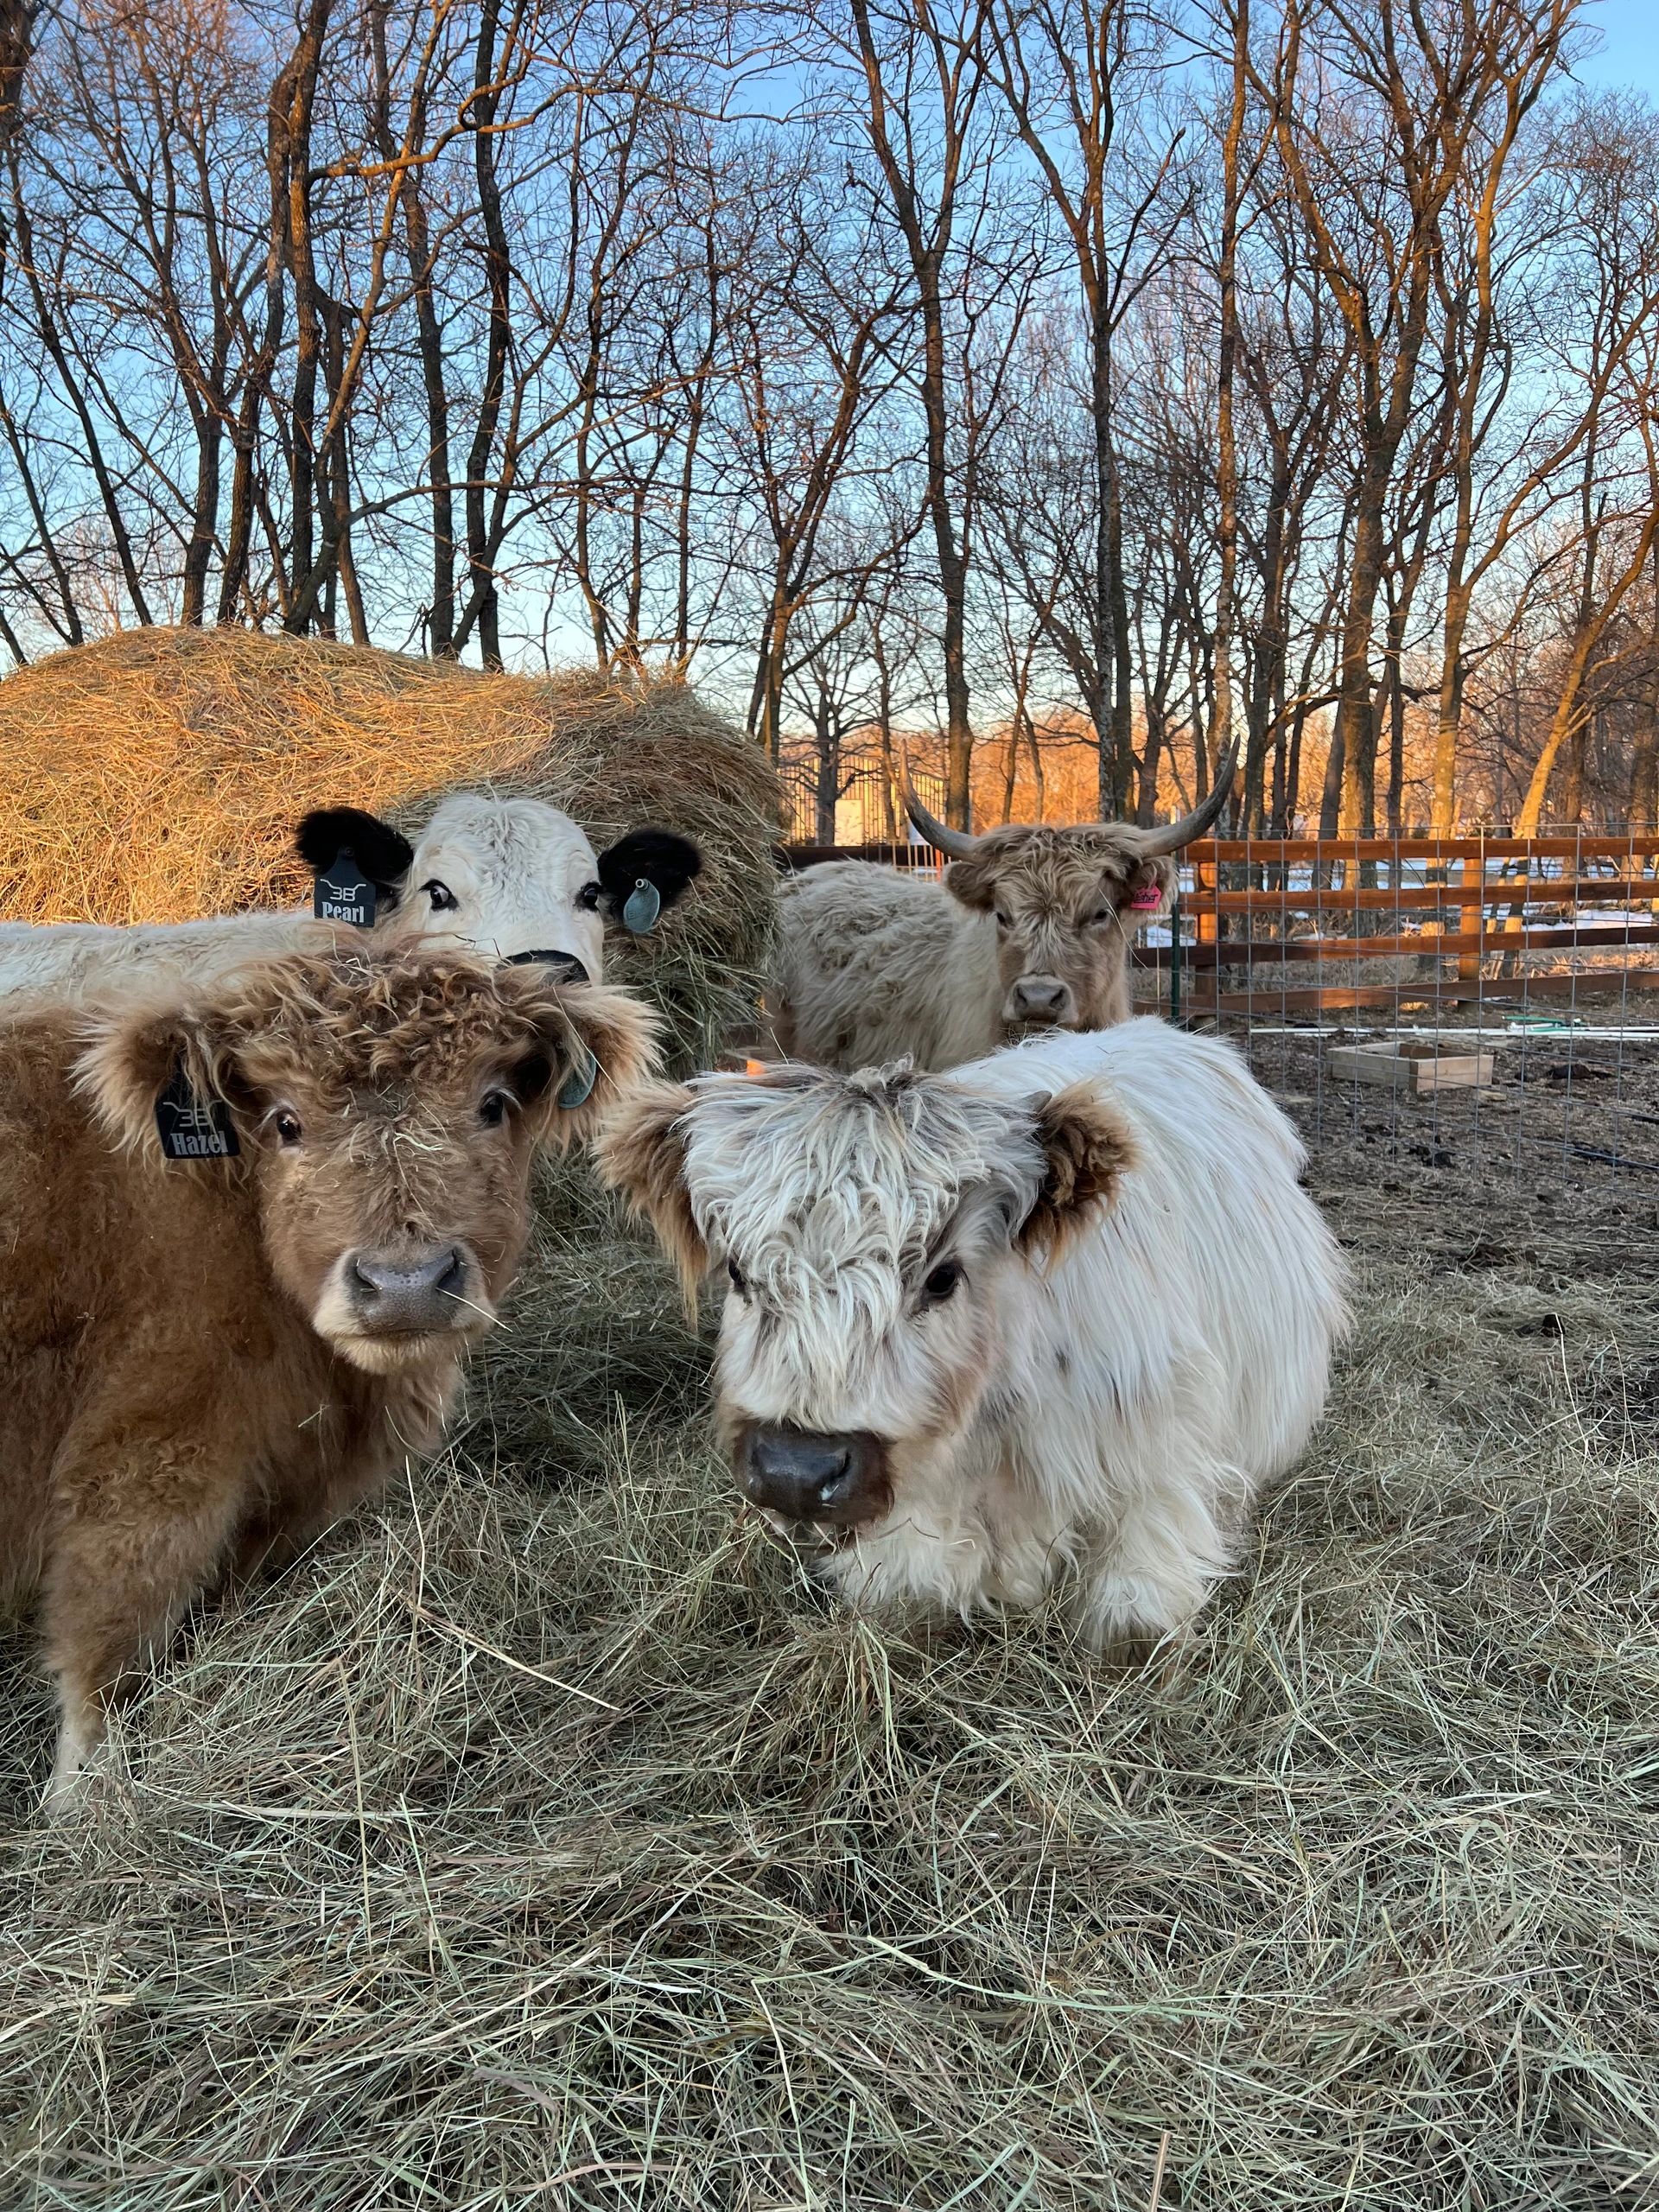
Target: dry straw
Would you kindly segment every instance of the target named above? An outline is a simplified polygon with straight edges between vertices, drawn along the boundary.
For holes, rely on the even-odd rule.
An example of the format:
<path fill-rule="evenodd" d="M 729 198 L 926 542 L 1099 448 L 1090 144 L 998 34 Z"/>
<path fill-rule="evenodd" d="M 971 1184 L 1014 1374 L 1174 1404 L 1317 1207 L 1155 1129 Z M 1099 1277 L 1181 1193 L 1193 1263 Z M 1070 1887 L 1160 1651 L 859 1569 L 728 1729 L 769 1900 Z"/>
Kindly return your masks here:
<path fill-rule="evenodd" d="M 819 1603 L 737 1516 L 729 1481 L 685 1414 L 700 1362 L 664 1269 L 594 1216 L 586 1249 L 546 1255 L 537 1294 L 480 1373 L 454 1447 L 282 1580 L 205 1618 L 130 1718 L 83 1821 L 51 1834 L 25 1824 L 44 1769 L 48 1703 L 21 1647 L 4 1684 L 0 1789 L 16 1823 L 0 1856 L 0 2202 L 146 2212 L 658 2207 L 691 2212 L 1601 2212 L 1650 2202 L 1659 2172 L 1659 1876 L 1651 1801 L 1659 1652 L 1654 1437 L 1620 1342 L 1653 1343 L 1653 1313 L 1623 1290 L 1540 1294 L 1478 1275 L 1379 1269 L 1328 1427 L 1266 1517 L 1249 1566 L 1174 1670 L 1121 1675 L 1088 1662 L 1052 1621 L 931 1637 L 875 1631 Z"/>
<path fill-rule="evenodd" d="M 23 920 L 170 920 L 300 899 L 308 887 L 289 845 L 295 818 L 316 804 L 357 804 L 416 827 L 443 791 L 472 786 L 532 792 L 566 808 L 601 842 L 645 821 L 695 836 L 705 855 L 704 874 L 647 940 L 614 944 L 612 978 L 643 987 L 665 1007 L 681 1061 L 704 1060 L 724 1028 L 751 1014 L 769 941 L 775 887 L 770 855 L 779 822 L 777 784 L 765 757 L 680 683 L 574 672 L 544 678 L 485 673 L 389 653 L 244 632 L 142 630 L 54 656 L 0 683 L 0 914 Z"/>

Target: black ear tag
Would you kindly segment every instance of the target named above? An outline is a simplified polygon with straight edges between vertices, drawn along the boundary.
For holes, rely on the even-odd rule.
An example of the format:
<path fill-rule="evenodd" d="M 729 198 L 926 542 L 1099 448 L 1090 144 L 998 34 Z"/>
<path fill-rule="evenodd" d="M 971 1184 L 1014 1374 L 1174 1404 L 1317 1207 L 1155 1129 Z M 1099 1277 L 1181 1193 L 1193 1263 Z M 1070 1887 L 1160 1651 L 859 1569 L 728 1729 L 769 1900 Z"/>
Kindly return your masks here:
<path fill-rule="evenodd" d="M 567 1077 L 558 1094 L 558 1106 L 564 1110 L 575 1110 L 585 1103 L 593 1092 L 597 1077 L 597 1064 L 591 1053 L 582 1048 L 582 1058 Z"/>
<path fill-rule="evenodd" d="M 314 891 L 314 914 L 319 919 L 371 929 L 376 921 L 377 887 L 365 877 L 350 847 L 345 847 L 329 867 L 316 873 Z"/>
<path fill-rule="evenodd" d="M 660 914 L 662 903 L 660 893 L 652 882 L 644 877 L 638 879 L 623 907 L 622 917 L 625 926 L 632 935 L 642 936 L 650 932 Z"/>
<path fill-rule="evenodd" d="M 227 1109 L 220 1100 L 203 1102 L 196 1096 L 185 1067 L 181 1062 L 167 1088 L 157 1099 L 156 1111 L 158 1134 L 163 1154 L 168 1160 L 193 1160 L 238 1155 L 239 1144 Z"/>

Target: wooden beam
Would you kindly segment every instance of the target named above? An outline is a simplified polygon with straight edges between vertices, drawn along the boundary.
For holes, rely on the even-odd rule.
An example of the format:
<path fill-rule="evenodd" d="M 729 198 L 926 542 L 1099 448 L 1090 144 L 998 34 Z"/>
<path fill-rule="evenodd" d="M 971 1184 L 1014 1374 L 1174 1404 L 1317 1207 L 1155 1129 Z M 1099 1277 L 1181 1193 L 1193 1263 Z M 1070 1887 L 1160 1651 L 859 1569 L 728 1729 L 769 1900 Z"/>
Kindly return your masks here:
<path fill-rule="evenodd" d="M 1616 904 L 1623 906 L 1659 903 L 1659 879 L 1649 882 L 1606 877 L 1547 879 L 1528 877 L 1383 888 L 1217 891 L 1203 889 L 1184 894 L 1184 910 L 1191 918 L 1236 913 L 1313 913 L 1338 917 L 1346 912 L 1513 907 L 1523 905 Z"/>
<path fill-rule="evenodd" d="M 1477 983 L 1419 982 L 1401 984 L 1230 993 L 1194 989 L 1185 1000 L 1184 1012 L 1197 1014 L 1270 1014 L 1281 1011 L 1336 1011 L 1353 1008 L 1482 1003 L 1509 1010 L 1541 997 L 1592 998 L 1659 989 L 1659 969 L 1592 972 L 1578 976 L 1497 979 Z"/>
<path fill-rule="evenodd" d="M 1651 859 L 1659 856 L 1659 834 L 1633 833 L 1628 836 L 1541 836 L 1526 840 L 1509 837 L 1436 839 L 1427 838 L 1288 839 L 1203 839 L 1184 849 L 1187 860 L 1207 864 L 1247 862 L 1266 867 L 1313 863 L 1331 864 L 1409 860 L 1450 865 L 1466 860 L 1496 861 L 1539 858 Z"/>
<path fill-rule="evenodd" d="M 1291 939 L 1225 939 L 1205 944 L 1183 944 L 1182 966 L 1195 970 L 1332 960 L 1413 957 L 1430 958 L 1544 950 L 1620 950 L 1626 946 L 1659 944 L 1659 923 L 1607 924 L 1582 926 L 1527 925 L 1517 931 L 1438 932 L 1426 931 L 1373 938 L 1305 938 Z M 1160 969 L 1172 963 L 1171 947 L 1136 946 L 1131 957 L 1136 969 Z"/>

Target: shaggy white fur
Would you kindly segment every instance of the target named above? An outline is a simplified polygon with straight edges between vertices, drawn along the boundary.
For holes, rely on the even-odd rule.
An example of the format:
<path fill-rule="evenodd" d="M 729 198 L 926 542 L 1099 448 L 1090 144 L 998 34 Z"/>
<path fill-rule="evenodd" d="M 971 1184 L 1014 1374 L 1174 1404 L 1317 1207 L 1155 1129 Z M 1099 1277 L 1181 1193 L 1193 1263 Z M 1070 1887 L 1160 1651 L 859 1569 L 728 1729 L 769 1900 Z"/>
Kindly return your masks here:
<path fill-rule="evenodd" d="M 1190 1620 L 1233 1561 L 1252 1497 L 1300 1453 L 1323 1408 L 1332 1348 L 1344 1325 L 1344 1262 L 1299 1179 L 1302 1149 L 1290 1126 L 1228 1046 L 1141 1019 L 1103 1033 L 1051 1034 L 938 1077 L 893 1068 L 846 1077 L 798 1069 L 763 1082 L 709 1077 L 686 1089 L 677 1118 L 658 1102 L 664 1147 L 680 1147 L 684 1198 L 708 1251 L 739 1270 L 722 1316 L 716 1379 L 722 1423 L 875 1433 L 887 1447 L 891 1509 L 817 1564 L 853 1600 L 878 1606 L 908 1602 L 968 1613 L 986 1604 L 1027 1608 L 1060 1586 L 1090 1643 L 1167 1634 Z M 1046 1172 L 1038 1109 L 1077 1085 L 1122 1122 L 1129 1157 L 1109 1204 L 1063 1217 L 1052 1253 L 1021 1249 L 1019 1231 L 1042 1197 Z M 923 1279 L 948 1258 L 961 1262 L 960 1283 L 944 1300 L 928 1296 Z M 632 1185 L 661 1217 L 664 1184 Z"/>
<path fill-rule="evenodd" d="M 601 981 L 604 930 L 600 915 L 578 904 L 578 894 L 595 876 L 597 856 L 584 830 L 563 811 L 534 799 L 461 791 L 442 801 L 419 840 L 403 896 L 384 908 L 371 935 L 375 944 L 465 946 L 505 957 L 528 950 L 569 952 L 582 960 L 592 982 Z M 43 992 L 60 1001 L 89 998 L 156 977 L 203 983 L 251 957 L 302 950 L 322 950 L 340 931 L 301 911 L 245 913 L 173 925 L 0 925 L 0 992 Z M 440 886 L 454 903 L 434 904 L 431 885 Z"/>

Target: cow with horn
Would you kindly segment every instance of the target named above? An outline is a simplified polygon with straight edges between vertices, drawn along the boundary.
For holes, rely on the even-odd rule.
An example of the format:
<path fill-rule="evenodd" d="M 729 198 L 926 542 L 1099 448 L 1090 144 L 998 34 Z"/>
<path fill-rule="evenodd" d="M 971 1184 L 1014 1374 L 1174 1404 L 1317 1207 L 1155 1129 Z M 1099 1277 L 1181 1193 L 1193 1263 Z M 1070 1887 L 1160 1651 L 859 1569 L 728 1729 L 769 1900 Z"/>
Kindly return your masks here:
<path fill-rule="evenodd" d="M 1098 1030 L 1128 1019 L 1131 1010 L 1129 956 L 1133 931 L 1168 914 L 1180 849 L 1211 830 L 1230 795 L 1237 748 L 1224 760 L 1211 792 L 1194 810 L 1163 828 L 1104 822 L 1075 825 L 1006 825 L 977 836 L 946 828 L 918 800 L 906 773 L 900 776 L 906 810 L 918 833 L 950 861 L 941 880 L 862 861 L 823 862 L 785 881 L 771 1009 L 779 1047 L 787 1058 L 850 1070 L 909 1056 L 920 1069 L 949 1069 L 1039 1029 Z"/>

